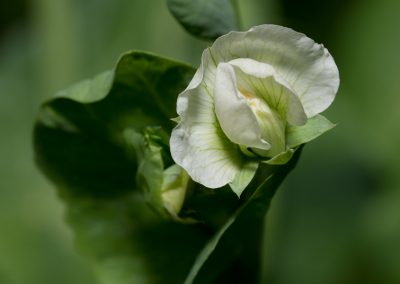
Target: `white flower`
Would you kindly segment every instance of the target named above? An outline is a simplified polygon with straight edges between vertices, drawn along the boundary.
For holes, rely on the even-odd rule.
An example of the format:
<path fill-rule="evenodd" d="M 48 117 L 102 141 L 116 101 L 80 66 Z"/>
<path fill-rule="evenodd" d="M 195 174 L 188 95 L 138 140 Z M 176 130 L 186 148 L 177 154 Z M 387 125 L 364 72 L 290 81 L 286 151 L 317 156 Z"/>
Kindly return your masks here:
<path fill-rule="evenodd" d="M 252 178 L 259 163 L 282 164 L 287 162 L 297 146 L 313 139 L 333 126 L 327 120 L 318 114 L 325 110 L 334 100 L 339 84 L 339 77 L 337 68 L 332 57 L 325 48 L 304 35 L 284 27 L 273 25 L 262 25 L 253 28 L 246 32 L 232 32 L 217 39 L 214 44 L 203 52 L 201 65 L 186 90 L 179 95 L 177 103 L 177 111 L 180 117 L 178 125 L 172 132 L 170 143 L 172 156 L 176 163 L 185 169 L 193 180 L 211 188 L 221 187 L 229 183 L 234 191 L 239 195 Z"/>

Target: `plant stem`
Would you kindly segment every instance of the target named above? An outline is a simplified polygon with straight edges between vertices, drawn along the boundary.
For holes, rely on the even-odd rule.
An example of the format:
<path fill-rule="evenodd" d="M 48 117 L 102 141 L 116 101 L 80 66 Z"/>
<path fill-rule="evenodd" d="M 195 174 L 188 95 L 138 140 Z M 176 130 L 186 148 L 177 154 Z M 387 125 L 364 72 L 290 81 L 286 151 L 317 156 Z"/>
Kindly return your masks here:
<path fill-rule="evenodd" d="M 231 3 L 236 16 L 236 22 L 237 28 L 239 31 L 243 30 L 243 25 L 241 17 L 240 9 L 238 2 L 238 0 L 231 0 Z"/>

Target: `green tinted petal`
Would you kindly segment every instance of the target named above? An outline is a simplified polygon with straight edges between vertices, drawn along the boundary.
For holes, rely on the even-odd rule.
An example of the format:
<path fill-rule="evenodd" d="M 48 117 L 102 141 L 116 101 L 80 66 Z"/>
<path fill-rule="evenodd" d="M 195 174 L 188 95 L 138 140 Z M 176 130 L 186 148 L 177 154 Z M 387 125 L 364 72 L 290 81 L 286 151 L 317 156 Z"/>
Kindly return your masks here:
<path fill-rule="evenodd" d="M 228 138 L 233 142 L 239 145 L 244 145 L 248 147 L 253 147 L 267 150 L 271 148 L 270 144 L 261 138 L 261 130 L 256 117 L 244 96 L 237 90 L 235 74 L 233 68 L 230 64 L 224 63 L 218 64 L 214 89 L 215 103 L 215 111 L 222 129 Z"/>
<path fill-rule="evenodd" d="M 289 149 L 286 151 L 281 153 L 266 161 L 263 162 L 270 165 L 283 165 L 287 163 L 292 157 L 294 153 L 297 150 L 293 149 Z"/>
<path fill-rule="evenodd" d="M 322 115 L 318 115 L 309 119 L 306 125 L 302 126 L 288 126 L 286 132 L 286 136 L 287 146 L 291 148 L 295 147 L 308 142 L 314 139 L 336 126 Z"/>
<path fill-rule="evenodd" d="M 259 162 L 254 160 L 249 160 L 249 161 L 245 163 L 240 171 L 235 177 L 233 181 L 229 184 L 231 188 L 235 193 L 239 198 L 246 187 L 247 187 L 255 175 L 256 172 L 258 168 Z"/>

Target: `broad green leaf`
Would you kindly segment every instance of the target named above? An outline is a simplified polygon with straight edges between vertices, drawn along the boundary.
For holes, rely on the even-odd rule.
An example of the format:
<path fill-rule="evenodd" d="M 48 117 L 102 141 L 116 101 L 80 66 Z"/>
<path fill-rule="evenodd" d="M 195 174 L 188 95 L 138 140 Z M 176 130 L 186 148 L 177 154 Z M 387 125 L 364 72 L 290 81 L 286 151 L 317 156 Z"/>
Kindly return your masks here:
<path fill-rule="evenodd" d="M 238 30 L 238 24 L 237 13 L 233 0 L 167 0 L 167 4 L 170 11 L 182 26 L 190 33 L 195 36 L 205 39 L 209 39 L 213 40 L 220 36 L 225 34 L 233 30 Z"/>
<path fill-rule="evenodd" d="M 250 188 L 258 186 L 254 192 L 249 192 L 243 205 L 237 209 L 206 245 L 199 254 L 189 274 L 185 281 L 186 284 L 193 283 L 213 283 L 225 271 L 225 275 L 220 279 L 230 283 L 229 281 L 235 281 L 235 283 L 257 283 L 258 274 L 260 270 L 258 255 L 261 243 L 263 223 L 272 198 L 276 191 L 287 175 L 295 166 L 300 156 L 301 150 L 300 148 L 288 163 L 282 166 L 271 168 L 271 166 L 266 166 L 258 171 L 257 175 L 251 184 Z M 231 265 L 231 271 L 227 270 Z M 260 182 L 264 177 L 264 181 Z"/>
<path fill-rule="evenodd" d="M 130 128 L 140 130 L 149 125 L 160 126 L 168 132 L 173 128 L 173 122 L 169 119 L 175 116 L 175 105 L 177 96 L 187 85 L 195 70 L 190 66 L 143 52 L 129 52 L 122 56 L 114 70 L 103 74 L 92 80 L 87 80 L 59 93 L 56 97 L 49 100 L 42 106 L 34 129 L 35 158 L 40 167 L 52 181 L 59 185 L 66 185 L 70 191 L 76 191 L 80 194 L 107 195 L 113 195 L 120 191 L 129 191 L 134 188 L 136 165 L 134 154 L 130 151 L 126 151 L 123 136 L 123 130 Z"/>
<path fill-rule="evenodd" d="M 55 95 L 58 97 L 62 97 L 69 98 L 76 101 L 83 103 L 88 103 L 95 102 L 104 98 L 109 92 L 113 82 L 115 73 L 113 69 L 113 71 L 107 71 L 99 75 L 92 79 L 88 79 L 76 84 L 65 90 L 60 91 Z"/>
<path fill-rule="evenodd" d="M 131 52 L 122 56 L 114 70 L 103 74 L 93 80 L 82 82 L 62 92 L 42 105 L 34 131 L 35 159 L 42 170 L 55 184 L 67 207 L 67 219 L 75 233 L 77 244 L 83 253 L 91 259 L 100 283 L 181 283 L 200 249 L 211 235 L 211 230 L 205 230 L 204 225 L 190 225 L 182 224 L 163 218 L 148 206 L 144 195 L 137 189 L 135 178 L 138 166 L 136 154 L 126 142 L 124 130 L 130 128 L 140 133 L 145 126 L 152 125 L 161 127 L 168 133 L 174 124 L 168 118 L 175 116 L 175 105 L 177 94 L 185 88 L 194 72 L 192 67 L 153 55 L 140 52 Z M 174 259 L 174 266 L 169 268 L 170 259 Z"/>
<path fill-rule="evenodd" d="M 187 273 L 190 269 L 199 250 L 211 236 L 210 231 L 200 224 L 188 225 L 161 218 L 138 193 L 125 193 L 106 198 L 88 197 L 76 194 L 72 196 L 63 195 L 68 209 L 67 214 L 68 223 L 74 231 L 77 245 L 81 252 L 88 257 L 94 267 L 99 283 L 110 284 L 152 283 L 157 284 L 182 283 Z M 68 192 L 65 188 L 61 190 Z"/>

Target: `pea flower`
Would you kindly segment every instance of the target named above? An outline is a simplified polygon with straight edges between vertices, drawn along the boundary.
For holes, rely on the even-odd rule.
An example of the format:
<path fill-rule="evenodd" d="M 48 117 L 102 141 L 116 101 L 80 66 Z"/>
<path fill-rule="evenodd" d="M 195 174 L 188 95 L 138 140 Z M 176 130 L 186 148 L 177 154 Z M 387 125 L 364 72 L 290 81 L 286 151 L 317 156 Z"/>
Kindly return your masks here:
<path fill-rule="evenodd" d="M 170 143 L 172 156 L 176 163 L 186 170 L 193 180 L 210 188 L 218 188 L 229 183 L 234 192 L 239 195 L 252 179 L 259 163 L 278 164 L 286 163 L 298 146 L 312 140 L 333 126 L 329 121 L 319 114 L 331 105 L 334 99 L 339 85 L 339 76 L 337 67 L 330 53 L 322 46 L 306 36 L 291 29 L 274 25 L 262 25 L 254 27 L 246 32 L 231 32 L 217 39 L 214 44 L 203 52 L 201 64 L 186 90 L 179 95 L 177 102 L 178 124 L 172 132 Z"/>

